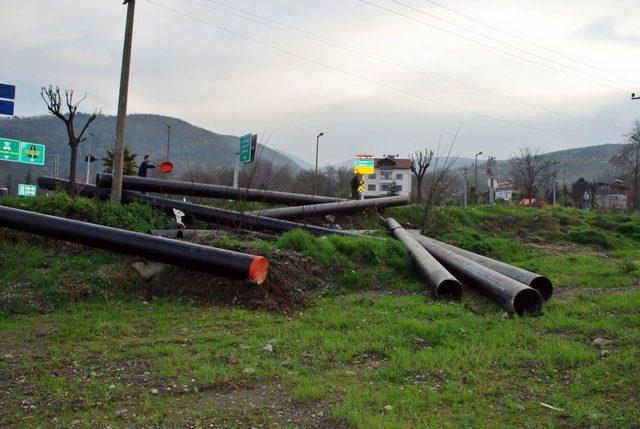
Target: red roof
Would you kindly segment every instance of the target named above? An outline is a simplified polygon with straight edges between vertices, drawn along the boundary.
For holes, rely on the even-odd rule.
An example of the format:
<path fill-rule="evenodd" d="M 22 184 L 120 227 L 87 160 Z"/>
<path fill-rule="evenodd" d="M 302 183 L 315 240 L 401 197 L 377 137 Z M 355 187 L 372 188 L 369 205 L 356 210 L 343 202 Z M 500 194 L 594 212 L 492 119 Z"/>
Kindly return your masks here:
<path fill-rule="evenodd" d="M 394 167 L 392 168 L 399 169 L 410 169 L 412 164 L 411 159 L 389 158 L 374 158 L 375 164 L 375 168 L 378 168 L 380 163 L 383 165 L 390 165 Z"/>

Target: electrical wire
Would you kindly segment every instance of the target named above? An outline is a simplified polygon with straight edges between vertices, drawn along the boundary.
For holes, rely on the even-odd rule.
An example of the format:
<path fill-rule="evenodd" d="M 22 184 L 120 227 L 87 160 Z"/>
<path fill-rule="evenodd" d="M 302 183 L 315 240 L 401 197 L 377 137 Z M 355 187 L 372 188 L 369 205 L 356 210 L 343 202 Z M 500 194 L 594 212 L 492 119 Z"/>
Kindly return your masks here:
<path fill-rule="evenodd" d="M 424 0 L 424 1 L 463 17 L 471 21 L 484 26 L 493 30 L 529 44 L 543 50 L 547 51 L 556 55 L 597 71 L 613 76 L 625 81 L 629 84 L 639 86 L 640 84 L 620 75 L 617 75 L 601 68 L 567 55 L 516 34 L 508 31 L 464 13 L 442 4 L 432 0 Z"/>
<path fill-rule="evenodd" d="M 580 69 L 540 55 L 517 46 L 485 34 L 468 27 L 460 25 L 419 9 L 397 0 L 387 0 L 413 11 L 426 16 L 472 33 L 521 52 L 523 53 L 553 64 L 573 70 L 596 79 L 601 79 L 616 85 L 620 85 L 620 83 L 605 77 L 599 76 L 589 72 L 586 72 Z"/>
<path fill-rule="evenodd" d="M 619 86 L 613 86 L 609 84 L 591 79 L 556 67 L 551 65 L 539 62 L 534 60 L 494 46 L 488 44 L 464 35 L 447 29 L 403 13 L 372 2 L 368 0 L 356 0 L 358 1 L 384 11 L 403 17 L 407 19 L 435 29 L 468 41 L 475 44 L 497 51 L 516 58 L 533 64 L 571 76 L 597 85 L 625 93 L 629 92 L 626 88 Z"/>
<path fill-rule="evenodd" d="M 146 0 L 146 2 L 153 5 L 189 19 L 211 27 L 240 38 L 251 41 L 257 44 L 281 53 L 313 64 L 321 67 L 388 90 L 403 94 L 423 102 L 442 106 L 493 121 L 508 124 L 517 127 L 524 128 L 546 133 L 586 139 L 593 139 L 602 140 L 602 138 L 590 135 L 582 135 L 547 129 L 496 117 L 482 113 L 476 112 L 444 102 L 426 97 L 421 96 L 406 90 L 383 83 L 316 60 L 311 58 L 255 38 L 188 14 L 168 6 L 159 3 L 153 0 Z"/>
<path fill-rule="evenodd" d="M 574 115 L 534 103 L 525 101 L 493 90 L 476 85 L 438 73 L 423 67 L 397 60 L 393 58 L 351 45 L 277 20 L 250 12 L 215 0 L 205 0 L 211 3 L 248 15 L 244 16 L 216 7 L 191 0 L 183 0 L 183 1 L 219 12 L 291 34 L 351 52 L 421 74 L 482 93 L 491 95 L 508 100 L 512 102 L 533 108 L 543 110 L 561 116 L 567 117 L 574 120 L 606 127 L 613 129 L 610 125 L 599 121 Z M 254 19 L 249 17 L 259 18 Z"/>

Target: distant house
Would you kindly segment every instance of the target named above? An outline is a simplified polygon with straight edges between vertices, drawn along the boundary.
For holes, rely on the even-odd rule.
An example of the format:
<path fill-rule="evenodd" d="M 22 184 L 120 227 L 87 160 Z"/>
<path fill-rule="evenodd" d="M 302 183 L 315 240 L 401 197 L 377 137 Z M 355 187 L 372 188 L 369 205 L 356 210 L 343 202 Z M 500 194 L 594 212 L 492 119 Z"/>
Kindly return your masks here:
<path fill-rule="evenodd" d="M 610 183 L 602 182 L 597 182 L 594 198 L 595 207 L 602 208 L 612 208 L 627 209 L 627 199 L 628 187 L 620 180 L 615 180 Z"/>
<path fill-rule="evenodd" d="M 396 195 L 409 195 L 411 192 L 412 181 L 411 170 L 412 161 L 409 159 L 402 159 L 391 155 L 381 158 L 374 158 L 374 174 L 370 175 L 364 176 L 365 187 L 364 198 L 374 198 L 388 195 L 391 189 L 395 189 Z"/>

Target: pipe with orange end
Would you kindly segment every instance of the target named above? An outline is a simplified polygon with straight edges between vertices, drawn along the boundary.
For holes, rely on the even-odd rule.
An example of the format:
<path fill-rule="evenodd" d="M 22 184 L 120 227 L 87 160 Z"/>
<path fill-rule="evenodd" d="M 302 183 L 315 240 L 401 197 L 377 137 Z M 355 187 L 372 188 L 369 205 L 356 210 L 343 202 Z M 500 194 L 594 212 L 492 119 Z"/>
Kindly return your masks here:
<path fill-rule="evenodd" d="M 250 281 L 259 284 L 266 280 L 269 264 L 265 257 L 253 255 L 155 236 L 84 222 L 12 208 L 0 206 L 0 228 L 8 228 L 115 252 L 143 257 L 152 260 L 182 267 Z"/>

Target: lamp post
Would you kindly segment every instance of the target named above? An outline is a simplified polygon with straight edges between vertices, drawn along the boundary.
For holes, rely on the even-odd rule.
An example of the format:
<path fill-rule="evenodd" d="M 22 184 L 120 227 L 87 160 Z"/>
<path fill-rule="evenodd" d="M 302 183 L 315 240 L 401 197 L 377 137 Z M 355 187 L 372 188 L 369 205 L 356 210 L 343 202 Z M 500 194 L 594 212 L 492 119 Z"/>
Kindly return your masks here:
<path fill-rule="evenodd" d="M 89 184 L 90 182 L 90 170 L 91 164 L 92 154 L 94 139 L 94 135 L 93 133 L 89 133 L 87 134 L 91 136 L 91 141 L 87 158 L 87 163 L 86 182 L 84 183 Z"/>
<path fill-rule="evenodd" d="M 316 142 L 316 149 L 315 168 L 315 172 L 313 184 L 313 195 L 316 195 L 317 187 L 318 166 L 318 158 L 319 142 L 319 138 L 325 134 L 322 132 L 317 135 Z"/>
<path fill-rule="evenodd" d="M 478 170 L 477 172 L 478 166 L 478 156 L 483 154 L 483 152 L 482 151 L 475 154 L 475 158 L 474 183 L 475 190 L 476 196 L 478 193 Z"/>
<path fill-rule="evenodd" d="M 165 123 L 164 125 L 166 126 L 168 130 L 167 141 L 167 150 L 166 161 L 169 161 L 170 139 L 171 141 L 171 125 Z"/>

